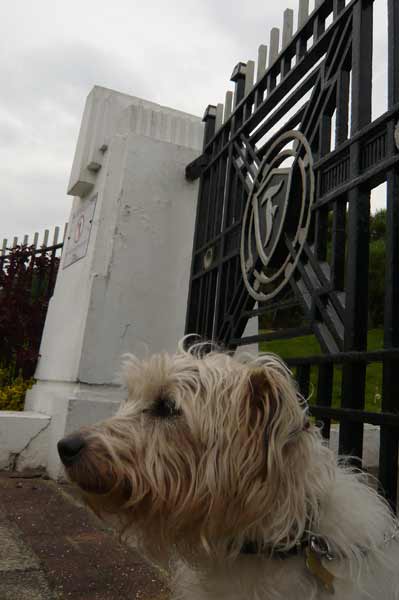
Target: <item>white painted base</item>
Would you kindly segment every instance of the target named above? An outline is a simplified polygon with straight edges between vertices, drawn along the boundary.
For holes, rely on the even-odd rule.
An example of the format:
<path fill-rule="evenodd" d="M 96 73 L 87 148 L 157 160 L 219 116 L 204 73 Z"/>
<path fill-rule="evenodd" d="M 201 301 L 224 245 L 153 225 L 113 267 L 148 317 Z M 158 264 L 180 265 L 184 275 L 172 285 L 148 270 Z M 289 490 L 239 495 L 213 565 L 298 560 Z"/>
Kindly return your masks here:
<path fill-rule="evenodd" d="M 363 448 L 363 464 L 369 469 L 377 469 L 379 464 L 380 433 L 379 427 L 369 425 L 365 425 L 364 429 Z M 331 427 L 331 431 L 329 447 L 336 453 L 338 453 L 339 435 L 339 426 L 337 425 Z"/>
<path fill-rule="evenodd" d="M 0 470 L 14 470 L 21 471 L 27 469 L 34 469 L 47 467 L 47 459 L 49 432 L 51 420 L 49 416 L 40 413 L 26 412 L 0 411 Z"/>
<path fill-rule="evenodd" d="M 27 394 L 25 405 L 25 410 L 33 410 L 51 415 L 51 424 L 48 430 L 45 453 L 44 465 L 52 478 L 58 479 L 63 472 L 57 450 L 57 444 L 60 439 L 85 425 L 89 425 L 110 417 L 115 413 L 124 397 L 124 392 L 120 387 L 107 385 L 93 385 L 47 381 L 38 381 L 34 387 Z"/>

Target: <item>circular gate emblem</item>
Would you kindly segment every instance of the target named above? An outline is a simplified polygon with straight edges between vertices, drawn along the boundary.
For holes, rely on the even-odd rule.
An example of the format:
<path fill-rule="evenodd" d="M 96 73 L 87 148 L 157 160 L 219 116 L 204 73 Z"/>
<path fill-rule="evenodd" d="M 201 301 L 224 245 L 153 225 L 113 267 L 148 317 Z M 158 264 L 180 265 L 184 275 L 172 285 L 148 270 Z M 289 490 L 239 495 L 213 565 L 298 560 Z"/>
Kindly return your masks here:
<path fill-rule="evenodd" d="M 312 154 L 308 141 L 301 132 L 291 131 L 281 135 L 273 144 L 264 158 L 255 177 L 244 214 L 241 238 L 241 266 L 243 278 L 248 292 L 255 300 L 263 302 L 271 299 L 277 295 L 288 282 L 297 265 L 307 237 L 311 218 L 311 211 L 315 195 L 315 183 Z"/>

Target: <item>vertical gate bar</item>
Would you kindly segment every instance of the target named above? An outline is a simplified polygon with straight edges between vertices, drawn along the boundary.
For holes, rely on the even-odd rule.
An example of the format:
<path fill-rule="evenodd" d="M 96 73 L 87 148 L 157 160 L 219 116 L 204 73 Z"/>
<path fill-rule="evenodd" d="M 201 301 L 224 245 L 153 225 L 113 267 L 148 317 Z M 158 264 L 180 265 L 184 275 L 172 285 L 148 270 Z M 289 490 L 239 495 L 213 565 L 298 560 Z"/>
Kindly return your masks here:
<path fill-rule="evenodd" d="M 313 36 L 313 40 L 315 44 L 321 36 L 322 36 L 325 31 L 325 20 L 321 15 L 317 15 L 314 21 Z"/>
<path fill-rule="evenodd" d="M 319 147 L 320 157 L 322 157 L 329 153 L 331 148 L 331 140 L 332 120 L 330 115 L 327 113 L 321 116 L 320 127 L 320 136 Z"/>
<path fill-rule="evenodd" d="M 315 251 L 317 259 L 321 261 L 325 261 L 327 256 L 328 228 L 328 205 L 319 209 L 316 214 L 315 223 Z M 330 150 L 331 130 L 331 118 L 329 114 L 323 114 L 320 121 L 319 142 L 319 152 L 320 158 L 328 154 Z M 318 186 L 322 183 L 319 176 L 317 183 Z M 318 196 L 320 196 L 320 189 L 318 189 Z"/>
<path fill-rule="evenodd" d="M 361 351 L 367 349 L 368 309 L 369 226 L 370 208 L 370 191 L 362 188 L 355 188 L 348 194 L 349 206 L 348 229 L 348 251 L 344 350 L 349 351 L 356 350 Z M 360 129 L 371 121 L 372 93 L 373 0 L 360 0 L 353 8 L 352 80 L 352 134 L 357 133 Z M 342 406 L 346 408 L 363 409 L 365 398 L 366 365 L 346 363 L 343 368 L 342 395 Z M 342 420 L 340 429 L 339 450 L 341 454 L 348 454 L 362 458 L 363 448 L 363 424 Z M 350 174 L 353 179 L 359 175 L 361 143 L 357 142 L 351 145 L 350 162 Z"/>
<path fill-rule="evenodd" d="M 298 365 L 296 372 L 296 377 L 301 395 L 307 400 L 309 396 L 310 382 L 310 365 L 306 364 L 304 365 Z"/>
<path fill-rule="evenodd" d="M 196 256 L 196 252 L 203 228 L 201 219 L 203 204 L 206 198 L 206 190 L 205 181 L 208 176 L 207 174 L 200 177 L 195 224 L 195 230 L 193 242 L 192 259 L 190 273 L 190 283 L 187 304 L 187 310 L 185 326 L 185 334 L 198 332 L 189 330 L 190 324 L 195 320 L 197 329 L 200 310 L 200 304 L 198 303 L 194 306 L 192 302 L 192 293 L 194 284 L 193 279 Z M 205 124 L 204 132 L 203 151 L 214 135 L 216 118 L 216 107 L 210 104 L 206 110 L 203 119 Z M 197 312 L 196 318 L 191 312 L 195 309 Z"/>
<path fill-rule="evenodd" d="M 399 44 L 398 40 L 399 32 L 399 5 L 397 0 L 388 0 L 388 68 L 389 72 L 388 81 L 388 100 L 389 108 L 392 108 L 399 100 Z"/>
<path fill-rule="evenodd" d="M 214 229 L 213 234 L 214 237 L 218 236 L 222 231 L 222 221 L 223 217 L 226 180 L 228 154 L 226 150 L 220 158 L 220 171 L 218 180 L 217 195 L 217 209 L 215 217 Z M 218 256 L 219 261 L 222 257 L 222 256 L 219 251 Z"/>
<path fill-rule="evenodd" d="M 199 311 L 198 308 L 199 295 L 198 290 L 201 279 L 193 281 L 190 281 L 190 290 L 192 289 L 191 299 L 191 303 L 187 310 L 186 316 L 185 333 L 186 335 L 188 332 L 192 333 L 196 331 L 197 325 L 196 326 Z"/>
<path fill-rule="evenodd" d="M 333 216 L 332 245 L 331 278 L 334 291 L 335 290 L 344 290 L 345 282 L 345 256 L 346 234 L 346 201 L 338 200 L 334 203 Z"/>
<path fill-rule="evenodd" d="M 246 64 L 240 61 L 235 67 L 232 74 L 231 79 L 235 84 L 234 105 L 234 109 L 238 106 L 243 99 L 245 95 L 246 68 Z"/>
<path fill-rule="evenodd" d="M 233 99 L 233 94 L 230 90 L 226 92 L 225 101 L 224 122 L 228 122 L 227 121 L 230 117 L 232 113 Z"/>
<path fill-rule="evenodd" d="M 277 84 L 276 76 L 273 70 L 268 74 L 267 79 L 267 95 L 269 95 L 275 88 Z"/>
<path fill-rule="evenodd" d="M 308 18 L 309 14 L 309 0 L 299 0 L 298 15 L 298 32 L 306 22 Z"/>
<path fill-rule="evenodd" d="M 291 9 L 285 9 L 283 16 L 283 23 L 282 46 L 283 51 L 289 44 L 293 36 L 294 22 L 294 11 Z"/>
<path fill-rule="evenodd" d="M 216 187 L 217 171 L 217 165 L 212 165 L 210 170 L 209 183 L 209 187 L 208 192 L 206 196 L 206 213 L 204 223 L 204 230 L 205 234 L 201 245 L 206 244 L 209 240 L 210 233 L 209 229 L 212 224 L 211 214 L 213 209 L 214 195 Z"/>
<path fill-rule="evenodd" d="M 231 186 L 229 198 L 230 199 L 229 204 L 229 219 L 228 224 L 232 226 L 235 222 L 236 206 L 236 200 L 238 192 L 238 188 L 239 178 L 237 173 L 235 169 L 234 170 L 232 164 L 231 175 Z M 232 162 L 234 159 L 234 150 L 232 150 Z"/>
<path fill-rule="evenodd" d="M 246 64 L 245 82 L 244 95 L 245 97 L 249 94 L 252 89 L 254 85 L 255 67 L 255 63 L 253 60 L 249 60 Z"/>
<path fill-rule="evenodd" d="M 397 169 L 393 169 L 388 173 L 387 182 L 386 242 L 385 304 L 384 319 L 384 348 L 399 347 L 399 320 L 398 316 L 399 296 L 399 175 Z M 379 478 L 381 489 L 392 506 L 396 511 L 398 476 L 398 431 L 385 427 L 381 427 L 380 436 Z M 383 364 L 382 412 L 399 413 L 399 380 L 398 375 L 399 361 L 386 359 Z M 393 140 L 393 126 L 391 130 Z"/>
<path fill-rule="evenodd" d="M 261 44 L 258 49 L 258 55 L 257 74 L 256 81 L 259 82 L 265 74 L 266 70 L 268 52 L 268 48 L 267 45 Z"/>
<path fill-rule="evenodd" d="M 315 250 L 316 258 L 320 261 L 325 261 L 327 257 L 328 228 L 328 206 L 324 206 L 317 210 L 316 214 L 315 233 Z"/>
<path fill-rule="evenodd" d="M 204 287 L 205 277 L 203 276 L 198 280 L 196 282 L 199 287 L 197 298 L 198 298 L 197 303 L 197 312 L 195 328 L 193 331 L 188 331 L 185 333 L 192 333 L 196 334 L 201 335 L 201 329 L 200 331 L 202 316 L 202 308 L 204 305 L 203 299 L 204 293 Z"/>
<path fill-rule="evenodd" d="M 279 54 L 280 32 L 279 28 L 272 28 L 270 34 L 270 42 L 269 47 L 270 45 L 269 58 L 269 67 L 271 67 L 276 61 Z"/>
<path fill-rule="evenodd" d="M 387 175 L 386 245 L 385 299 L 384 316 L 384 348 L 399 347 L 399 320 L 398 316 L 399 296 L 399 174 L 397 169 L 393 168 Z M 397 509 L 398 463 L 398 432 L 387 427 L 381 427 L 380 438 L 379 479 L 381 486 L 381 491 L 385 494 L 393 509 Z M 399 6 L 397 0 L 388 0 L 388 108 L 392 109 L 399 100 Z M 399 412 L 399 379 L 397 375 L 399 367 L 398 361 L 386 360 L 383 365 L 383 386 L 382 411 L 395 413 Z M 391 156 L 394 151 L 394 125 L 393 121 L 388 129 L 388 152 Z"/>
<path fill-rule="evenodd" d="M 331 407 L 332 401 L 334 366 L 333 364 L 323 364 L 319 366 L 318 375 L 316 405 L 322 407 Z M 325 439 L 330 439 L 331 422 L 330 418 L 323 419 L 322 434 Z"/>
<path fill-rule="evenodd" d="M 338 78 L 337 93 L 337 104 L 336 127 L 336 145 L 338 146 L 348 139 L 349 127 L 349 105 L 350 83 L 350 70 L 343 69 L 340 73 Z"/>
<path fill-rule="evenodd" d="M 300 61 L 306 54 L 307 43 L 306 36 L 302 33 L 301 35 L 300 33 L 296 46 L 296 63 L 300 62 Z"/>
<path fill-rule="evenodd" d="M 207 287 L 206 307 L 205 312 L 205 317 L 204 321 L 205 327 L 203 334 L 207 342 L 212 340 L 213 321 L 214 317 L 214 303 L 215 299 L 214 294 L 214 271 L 210 271 L 207 275 L 208 280 Z"/>
<path fill-rule="evenodd" d="M 333 16 L 334 20 L 336 19 L 345 7 L 345 0 L 333 0 Z"/>
<path fill-rule="evenodd" d="M 207 273 L 201 277 L 200 299 L 199 304 L 199 320 L 197 328 L 195 333 L 198 333 L 203 340 L 205 336 L 205 327 L 206 305 L 207 295 L 208 291 L 209 273 Z"/>
<path fill-rule="evenodd" d="M 48 275 L 47 287 L 45 296 L 46 300 L 50 300 L 51 297 L 53 292 L 54 282 L 55 267 L 56 255 L 56 251 L 54 248 L 50 253 L 50 265 Z"/>
<path fill-rule="evenodd" d="M 204 137 L 203 150 L 207 146 L 213 137 L 215 133 L 216 125 L 216 106 L 212 105 L 209 105 L 206 110 L 203 119 L 204 124 L 205 122 L 204 133 Z"/>
<path fill-rule="evenodd" d="M 225 165 L 224 155 L 221 155 L 218 164 L 218 170 L 216 186 L 215 195 L 215 205 L 213 213 L 213 222 L 211 232 L 211 237 L 212 239 L 216 237 L 220 231 L 220 223 L 219 216 L 221 216 L 221 209 L 220 204 L 222 204 L 222 211 L 223 209 L 223 192 L 225 177 Z"/>
<path fill-rule="evenodd" d="M 226 240 L 226 235 L 225 231 L 229 224 L 229 220 L 230 212 L 229 207 L 233 205 L 234 190 L 236 190 L 237 182 L 237 176 L 233 167 L 234 153 L 233 144 L 230 144 L 226 161 L 225 181 L 223 195 L 223 211 L 221 227 L 222 237 L 220 242 L 218 274 L 216 284 L 215 314 L 214 323 L 214 328 L 212 334 L 212 339 L 217 342 L 222 342 L 220 329 L 218 328 L 221 323 L 221 314 L 224 314 L 225 308 L 225 299 L 224 292 L 222 288 L 222 275 L 223 263 L 221 259 L 225 256 Z M 237 114 L 234 113 L 231 120 L 231 136 L 241 124 L 237 120 Z M 235 96 L 237 97 L 237 90 L 238 82 L 235 77 L 236 91 Z M 231 192 L 233 186 L 233 194 Z"/>

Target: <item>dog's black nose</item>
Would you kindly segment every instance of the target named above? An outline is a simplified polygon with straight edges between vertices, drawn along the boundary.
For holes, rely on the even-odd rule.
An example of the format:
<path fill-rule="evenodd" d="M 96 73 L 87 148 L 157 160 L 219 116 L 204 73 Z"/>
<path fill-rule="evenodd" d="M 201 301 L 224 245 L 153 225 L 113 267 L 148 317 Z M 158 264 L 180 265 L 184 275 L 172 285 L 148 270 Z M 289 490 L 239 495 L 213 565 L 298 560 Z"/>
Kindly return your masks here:
<path fill-rule="evenodd" d="M 57 445 L 59 454 L 63 464 L 67 466 L 71 465 L 77 461 L 80 455 L 82 450 L 85 446 L 85 441 L 83 437 L 79 434 L 74 434 L 60 440 Z"/>

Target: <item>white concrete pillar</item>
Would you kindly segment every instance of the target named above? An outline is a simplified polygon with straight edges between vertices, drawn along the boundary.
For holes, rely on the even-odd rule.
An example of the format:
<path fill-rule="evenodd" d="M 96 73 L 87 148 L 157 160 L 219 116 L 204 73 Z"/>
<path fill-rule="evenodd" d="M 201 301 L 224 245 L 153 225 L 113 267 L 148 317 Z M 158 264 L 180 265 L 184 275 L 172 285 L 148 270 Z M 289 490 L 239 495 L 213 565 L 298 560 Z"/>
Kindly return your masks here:
<path fill-rule="evenodd" d="M 129 352 L 142 353 L 175 350 L 184 329 L 198 184 L 184 180 L 185 167 L 201 153 L 204 126 L 200 118 L 96 86 L 87 99 L 69 185 L 69 193 L 74 195 L 67 237 L 54 294 L 51 300 L 44 330 L 36 375 L 37 383 L 27 397 L 26 409 L 48 414 L 52 419 L 50 436 L 48 469 L 53 477 L 60 471 L 55 444 L 60 437 L 82 425 L 106 417 L 114 412 L 123 396 L 115 378 L 122 354 Z"/>

